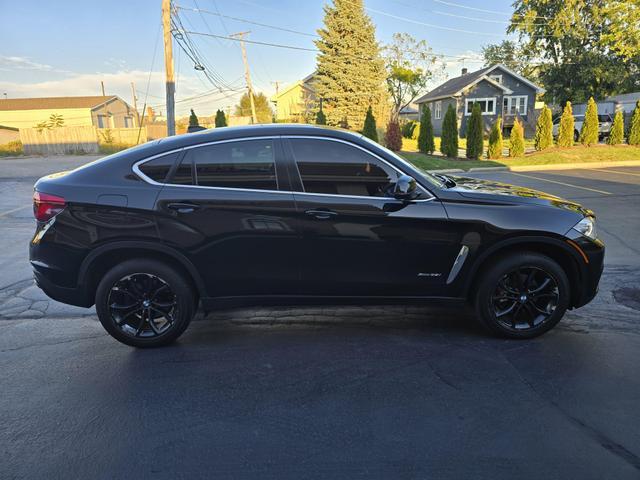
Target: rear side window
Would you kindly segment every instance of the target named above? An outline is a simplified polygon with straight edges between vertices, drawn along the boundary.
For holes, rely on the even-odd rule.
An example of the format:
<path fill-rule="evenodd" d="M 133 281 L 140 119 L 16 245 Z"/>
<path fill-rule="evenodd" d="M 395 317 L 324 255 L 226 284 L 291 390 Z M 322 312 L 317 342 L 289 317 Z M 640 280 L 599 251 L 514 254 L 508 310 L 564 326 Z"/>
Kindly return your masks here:
<path fill-rule="evenodd" d="M 173 166 L 179 155 L 179 152 L 175 152 L 157 158 L 141 164 L 139 168 L 144 175 L 153 180 L 160 183 L 164 183 L 170 170 Z"/>
<path fill-rule="evenodd" d="M 200 186 L 253 189 L 260 190 L 277 190 L 277 183 L 275 169 L 274 149 L 272 140 L 257 139 L 222 143 L 195 148 L 188 150 L 182 163 L 186 165 L 192 164 L 195 168 L 195 174 L 196 184 Z"/>
<path fill-rule="evenodd" d="M 354 146 L 334 141 L 318 139 L 290 139 L 297 166 L 306 192 L 327 194 L 384 197 L 390 196 L 389 189 L 397 181 L 398 173 L 389 165 L 370 154 Z"/>
<path fill-rule="evenodd" d="M 180 164 L 173 175 L 169 183 L 173 184 L 184 185 L 193 185 L 193 181 L 192 162 L 187 153 L 182 160 Z"/>

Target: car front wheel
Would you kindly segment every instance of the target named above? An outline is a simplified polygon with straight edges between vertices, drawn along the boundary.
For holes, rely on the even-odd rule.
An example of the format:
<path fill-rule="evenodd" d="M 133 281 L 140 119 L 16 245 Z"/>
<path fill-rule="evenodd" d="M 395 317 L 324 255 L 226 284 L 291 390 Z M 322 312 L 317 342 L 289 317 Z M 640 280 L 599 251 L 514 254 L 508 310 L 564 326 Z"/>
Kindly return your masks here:
<path fill-rule="evenodd" d="M 137 259 L 123 262 L 108 271 L 97 287 L 96 296 L 96 309 L 100 322 L 110 335 L 122 343 L 137 347 L 154 347 L 166 345 L 174 341 L 185 331 L 195 312 L 195 301 L 189 282 L 178 272 L 166 264 L 151 259 Z"/>
<path fill-rule="evenodd" d="M 555 261 L 544 255 L 534 253 L 510 254 L 501 258 L 485 272 L 478 285 L 475 304 L 479 319 L 484 326 L 494 333 L 509 338 L 532 338 L 547 332 L 559 322 L 569 305 L 570 288 L 566 273 Z"/>

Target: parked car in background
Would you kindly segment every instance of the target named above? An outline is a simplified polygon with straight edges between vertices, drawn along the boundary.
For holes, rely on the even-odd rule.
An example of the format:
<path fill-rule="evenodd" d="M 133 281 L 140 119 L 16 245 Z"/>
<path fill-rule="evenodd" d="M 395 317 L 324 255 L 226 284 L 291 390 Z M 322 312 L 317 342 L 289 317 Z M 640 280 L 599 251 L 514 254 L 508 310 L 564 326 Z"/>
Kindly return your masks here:
<path fill-rule="evenodd" d="M 493 333 L 512 338 L 534 338 L 558 324 L 567 309 L 583 306 L 595 296 L 603 267 L 604 245 L 596 236 L 594 213 L 573 202 L 527 188 L 475 179 L 426 173 L 364 136 L 336 129 L 297 125 L 269 125 L 218 129 L 163 139 L 126 150 L 71 171 L 43 177 L 35 184 L 34 209 L 37 225 L 30 247 L 30 258 L 37 284 L 54 300 L 86 307 L 95 304 L 100 322 L 113 337 L 129 346 L 148 347 L 168 344 L 183 333 L 200 304 L 205 310 L 234 305 L 270 304 L 419 303 L 436 300 L 467 302 L 475 306 L 479 322 Z"/>
<path fill-rule="evenodd" d="M 602 140 L 608 137 L 613 123 L 613 118 L 608 114 L 600 114 L 598 117 L 599 125 L 598 129 L 599 133 L 599 139 Z M 574 115 L 574 140 L 578 141 L 581 129 L 584 122 L 585 115 Z M 554 120 L 553 127 L 553 133 L 554 137 L 557 137 L 559 133 L 559 128 L 561 116 L 559 116 Z"/>

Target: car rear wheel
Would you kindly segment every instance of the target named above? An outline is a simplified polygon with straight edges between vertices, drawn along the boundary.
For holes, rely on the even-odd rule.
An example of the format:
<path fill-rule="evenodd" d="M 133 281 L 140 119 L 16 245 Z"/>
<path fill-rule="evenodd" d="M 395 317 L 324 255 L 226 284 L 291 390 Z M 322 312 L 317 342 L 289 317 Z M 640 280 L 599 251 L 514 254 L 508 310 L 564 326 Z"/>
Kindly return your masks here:
<path fill-rule="evenodd" d="M 553 260 L 546 256 L 534 253 L 505 255 L 486 271 L 478 284 L 476 295 L 476 309 L 480 322 L 493 333 L 510 338 L 532 338 L 547 332 L 559 322 L 569 305 L 570 286 L 564 270 Z"/>
<path fill-rule="evenodd" d="M 108 271 L 97 287 L 96 296 L 96 308 L 99 320 L 110 335 L 122 343 L 137 347 L 154 347 L 166 345 L 174 341 L 185 331 L 195 312 L 195 301 L 189 282 L 178 272 L 169 266 L 154 260 L 138 259 L 124 262 Z"/>

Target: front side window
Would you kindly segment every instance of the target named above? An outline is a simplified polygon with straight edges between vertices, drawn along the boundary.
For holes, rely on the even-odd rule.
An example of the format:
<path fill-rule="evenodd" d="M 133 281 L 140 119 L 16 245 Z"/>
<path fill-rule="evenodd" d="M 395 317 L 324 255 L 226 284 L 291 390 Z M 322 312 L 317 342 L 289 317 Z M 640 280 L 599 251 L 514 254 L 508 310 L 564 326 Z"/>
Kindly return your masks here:
<path fill-rule="evenodd" d="M 503 106 L 503 113 L 506 115 L 526 115 L 527 111 L 527 104 L 528 96 L 505 96 Z"/>
<path fill-rule="evenodd" d="M 236 188 L 263 190 L 277 190 L 273 141 L 269 139 L 256 139 L 221 143 L 189 149 L 175 175 L 173 183 L 182 183 L 180 179 L 187 183 L 192 173 L 191 168 L 195 168 L 194 182 L 197 186 Z"/>
<path fill-rule="evenodd" d="M 474 103 L 479 103 L 482 115 L 491 115 L 495 114 L 495 98 L 471 98 L 466 100 L 465 116 L 471 115 Z"/>
<path fill-rule="evenodd" d="M 297 166 L 301 177 L 305 192 L 325 194 L 344 195 L 370 197 L 391 197 L 390 188 L 397 181 L 398 172 L 384 162 L 357 147 L 340 142 L 318 139 L 304 139 L 290 139 Z"/>

